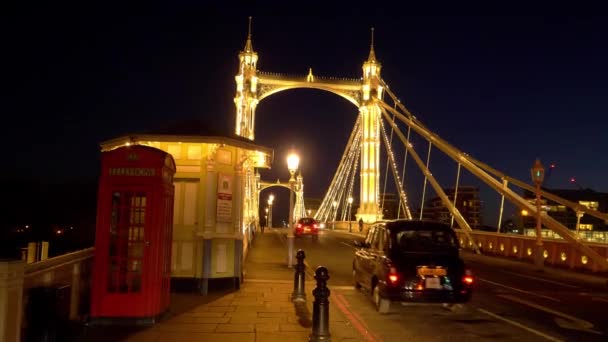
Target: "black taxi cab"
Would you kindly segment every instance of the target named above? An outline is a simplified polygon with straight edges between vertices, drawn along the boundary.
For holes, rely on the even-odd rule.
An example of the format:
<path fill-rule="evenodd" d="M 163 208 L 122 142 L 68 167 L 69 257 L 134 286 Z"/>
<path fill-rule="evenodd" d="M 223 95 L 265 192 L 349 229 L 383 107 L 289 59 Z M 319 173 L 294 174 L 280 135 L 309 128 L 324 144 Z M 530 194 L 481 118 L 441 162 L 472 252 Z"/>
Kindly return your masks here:
<path fill-rule="evenodd" d="M 474 278 L 459 254 L 459 244 L 455 233 L 451 227 L 443 223 L 420 220 L 395 220 L 376 223 L 370 228 L 364 241 L 355 241 L 356 249 L 353 262 L 353 280 L 356 287 L 362 287 L 370 292 L 379 313 L 389 312 L 391 302 L 463 303 L 470 300 Z"/>

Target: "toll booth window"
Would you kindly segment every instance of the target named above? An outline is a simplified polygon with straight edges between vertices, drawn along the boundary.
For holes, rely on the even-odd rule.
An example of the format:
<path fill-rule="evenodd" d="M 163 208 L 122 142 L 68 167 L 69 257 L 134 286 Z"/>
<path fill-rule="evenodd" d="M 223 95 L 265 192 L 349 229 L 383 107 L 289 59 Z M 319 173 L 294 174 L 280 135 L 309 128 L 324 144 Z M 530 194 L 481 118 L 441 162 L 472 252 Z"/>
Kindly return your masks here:
<path fill-rule="evenodd" d="M 146 210 L 146 194 L 137 192 L 113 192 L 112 197 L 109 248 L 108 293 L 124 293 L 137 292 L 141 291 L 142 269 L 142 264 L 144 253 L 144 233 Z"/>

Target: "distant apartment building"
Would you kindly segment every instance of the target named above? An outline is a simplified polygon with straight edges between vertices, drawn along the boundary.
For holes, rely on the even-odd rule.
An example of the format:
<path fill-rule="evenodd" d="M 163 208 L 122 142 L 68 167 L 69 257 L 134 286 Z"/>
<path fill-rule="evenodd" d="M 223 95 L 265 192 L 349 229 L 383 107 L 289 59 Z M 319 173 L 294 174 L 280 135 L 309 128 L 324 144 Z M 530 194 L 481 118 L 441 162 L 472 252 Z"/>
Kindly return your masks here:
<path fill-rule="evenodd" d="M 459 186 L 457 193 L 454 188 L 445 188 L 443 189 L 449 199 L 454 203 L 454 198 L 456 198 L 455 205 L 458 210 L 472 229 L 477 229 L 482 226 L 481 207 L 481 203 L 479 195 L 479 188 L 474 186 Z M 422 218 L 451 224 L 451 215 L 447 207 L 446 208 L 438 196 L 427 200 L 422 211 Z M 458 229 L 458 223 L 454 220 L 454 227 Z M 418 218 L 421 210 L 418 210 Z"/>
<path fill-rule="evenodd" d="M 590 209 L 604 212 L 608 212 L 608 193 L 596 192 L 590 189 L 577 190 L 569 189 L 542 189 L 562 198 L 579 204 L 585 206 Z M 541 210 L 547 212 L 547 214 L 571 230 L 576 230 L 577 221 L 578 219 L 575 211 L 565 206 L 542 197 L 541 202 Z M 603 236 L 605 231 L 608 231 L 608 226 L 604 220 L 588 215 L 583 215 L 578 222 L 578 229 L 581 234 L 593 240 L 594 231 Z M 524 210 L 520 211 L 522 225 L 524 229 L 530 229 L 536 227 L 536 220 L 534 215 Z M 536 198 L 534 193 L 525 189 L 523 196 L 528 202 L 534 205 L 536 204 Z"/>

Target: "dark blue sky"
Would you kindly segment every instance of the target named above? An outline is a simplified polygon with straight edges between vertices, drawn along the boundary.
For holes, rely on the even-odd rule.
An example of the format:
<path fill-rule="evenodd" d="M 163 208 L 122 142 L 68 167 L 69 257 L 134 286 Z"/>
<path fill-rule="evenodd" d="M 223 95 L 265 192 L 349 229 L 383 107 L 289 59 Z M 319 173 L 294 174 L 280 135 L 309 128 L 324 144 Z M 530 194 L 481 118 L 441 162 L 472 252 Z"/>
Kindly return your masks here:
<path fill-rule="evenodd" d="M 362 64 L 369 52 L 370 26 L 376 27 L 376 56 L 383 65 L 382 76 L 405 105 L 434 132 L 471 155 L 512 176 L 529 181 L 529 169 L 537 156 L 546 165 L 557 164 L 546 186 L 557 188 L 575 188 L 568 180 L 575 175 L 580 185 L 604 192 L 608 191 L 608 180 L 604 174 L 608 166 L 607 151 L 608 76 L 607 17 L 401 16 L 383 13 L 365 15 L 363 11 L 356 15 L 297 16 L 253 15 L 253 48 L 259 55 L 259 70 L 304 75 L 311 66 L 316 75 L 360 78 Z M 20 13 L 2 24 L 8 34 L 4 43 L 9 88 L 2 100 L 6 134 L 0 139 L 10 155 L 1 172 L 9 179 L 18 175 L 45 181 L 97 179 L 100 141 L 183 119 L 199 119 L 230 132 L 234 126 L 234 94 L 238 52 L 243 48 L 247 32 L 247 16 L 252 13 L 209 7 L 182 6 L 144 15 L 126 15 L 86 13 Z M 302 166 L 308 193 L 319 198 L 329 184 L 357 114 L 356 108 L 337 96 L 313 90 L 292 90 L 262 101 L 257 110 L 256 142 L 275 149 L 275 166 L 263 176 L 269 179 L 287 178 L 285 160 L 287 148 L 294 147 L 302 154 Z M 456 166 L 447 164 L 446 170 L 437 170 L 450 186 L 455 178 Z M 496 201 L 495 197 L 484 199 L 488 203 Z"/>

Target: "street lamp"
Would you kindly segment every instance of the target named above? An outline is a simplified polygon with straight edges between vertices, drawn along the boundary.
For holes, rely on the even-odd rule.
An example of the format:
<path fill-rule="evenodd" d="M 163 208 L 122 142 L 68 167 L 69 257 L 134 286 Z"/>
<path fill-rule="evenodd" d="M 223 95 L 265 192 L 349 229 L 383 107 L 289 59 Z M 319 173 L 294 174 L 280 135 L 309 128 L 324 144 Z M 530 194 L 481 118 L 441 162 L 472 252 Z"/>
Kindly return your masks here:
<path fill-rule="evenodd" d="M 338 202 L 334 200 L 332 203 L 333 209 L 333 230 L 335 230 L 336 220 L 336 214 L 337 210 Z"/>
<path fill-rule="evenodd" d="M 268 205 L 269 209 L 268 218 L 269 218 L 268 223 L 268 227 L 271 228 L 273 227 L 272 222 L 272 209 L 274 198 L 275 198 L 273 194 L 270 194 L 268 198 Z"/>
<path fill-rule="evenodd" d="M 267 207 L 265 208 L 264 225 L 261 225 L 261 232 L 264 233 L 264 227 L 267 226 L 268 226 L 268 218 L 269 208 Z"/>
<path fill-rule="evenodd" d="M 352 232 L 351 219 L 351 209 L 353 201 L 353 200 L 352 196 L 349 196 L 347 200 L 348 204 L 348 214 L 349 228 L 349 232 Z"/>
<path fill-rule="evenodd" d="M 307 210 L 308 216 L 309 217 L 310 217 L 312 210 L 310 209 Z"/>
<path fill-rule="evenodd" d="M 531 169 L 531 173 L 532 179 L 536 186 L 536 246 L 537 248 L 535 258 L 535 264 L 538 269 L 542 270 L 544 265 L 543 246 L 542 238 L 541 233 L 541 200 L 540 193 L 541 185 L 544 179 L 545 170 L 541 163 L 539 159 L 536 159 L 534 166 Z"/>
<path fill-rule="evenodd" d="M 293 264 L 293 260 L 294 228 L 294 189 L 295 181 L 294 174 L 298 168 L 299 162 L 299 156 L 292 152 L 287 158 L 287 164 L 290 175 L 289 183 L 290 187 L 290 198 L 289 207 L 290 207 L 288 216 L 289 224 L 287 237 L 288 245 L 288 267 L 291 268 Z"/>

